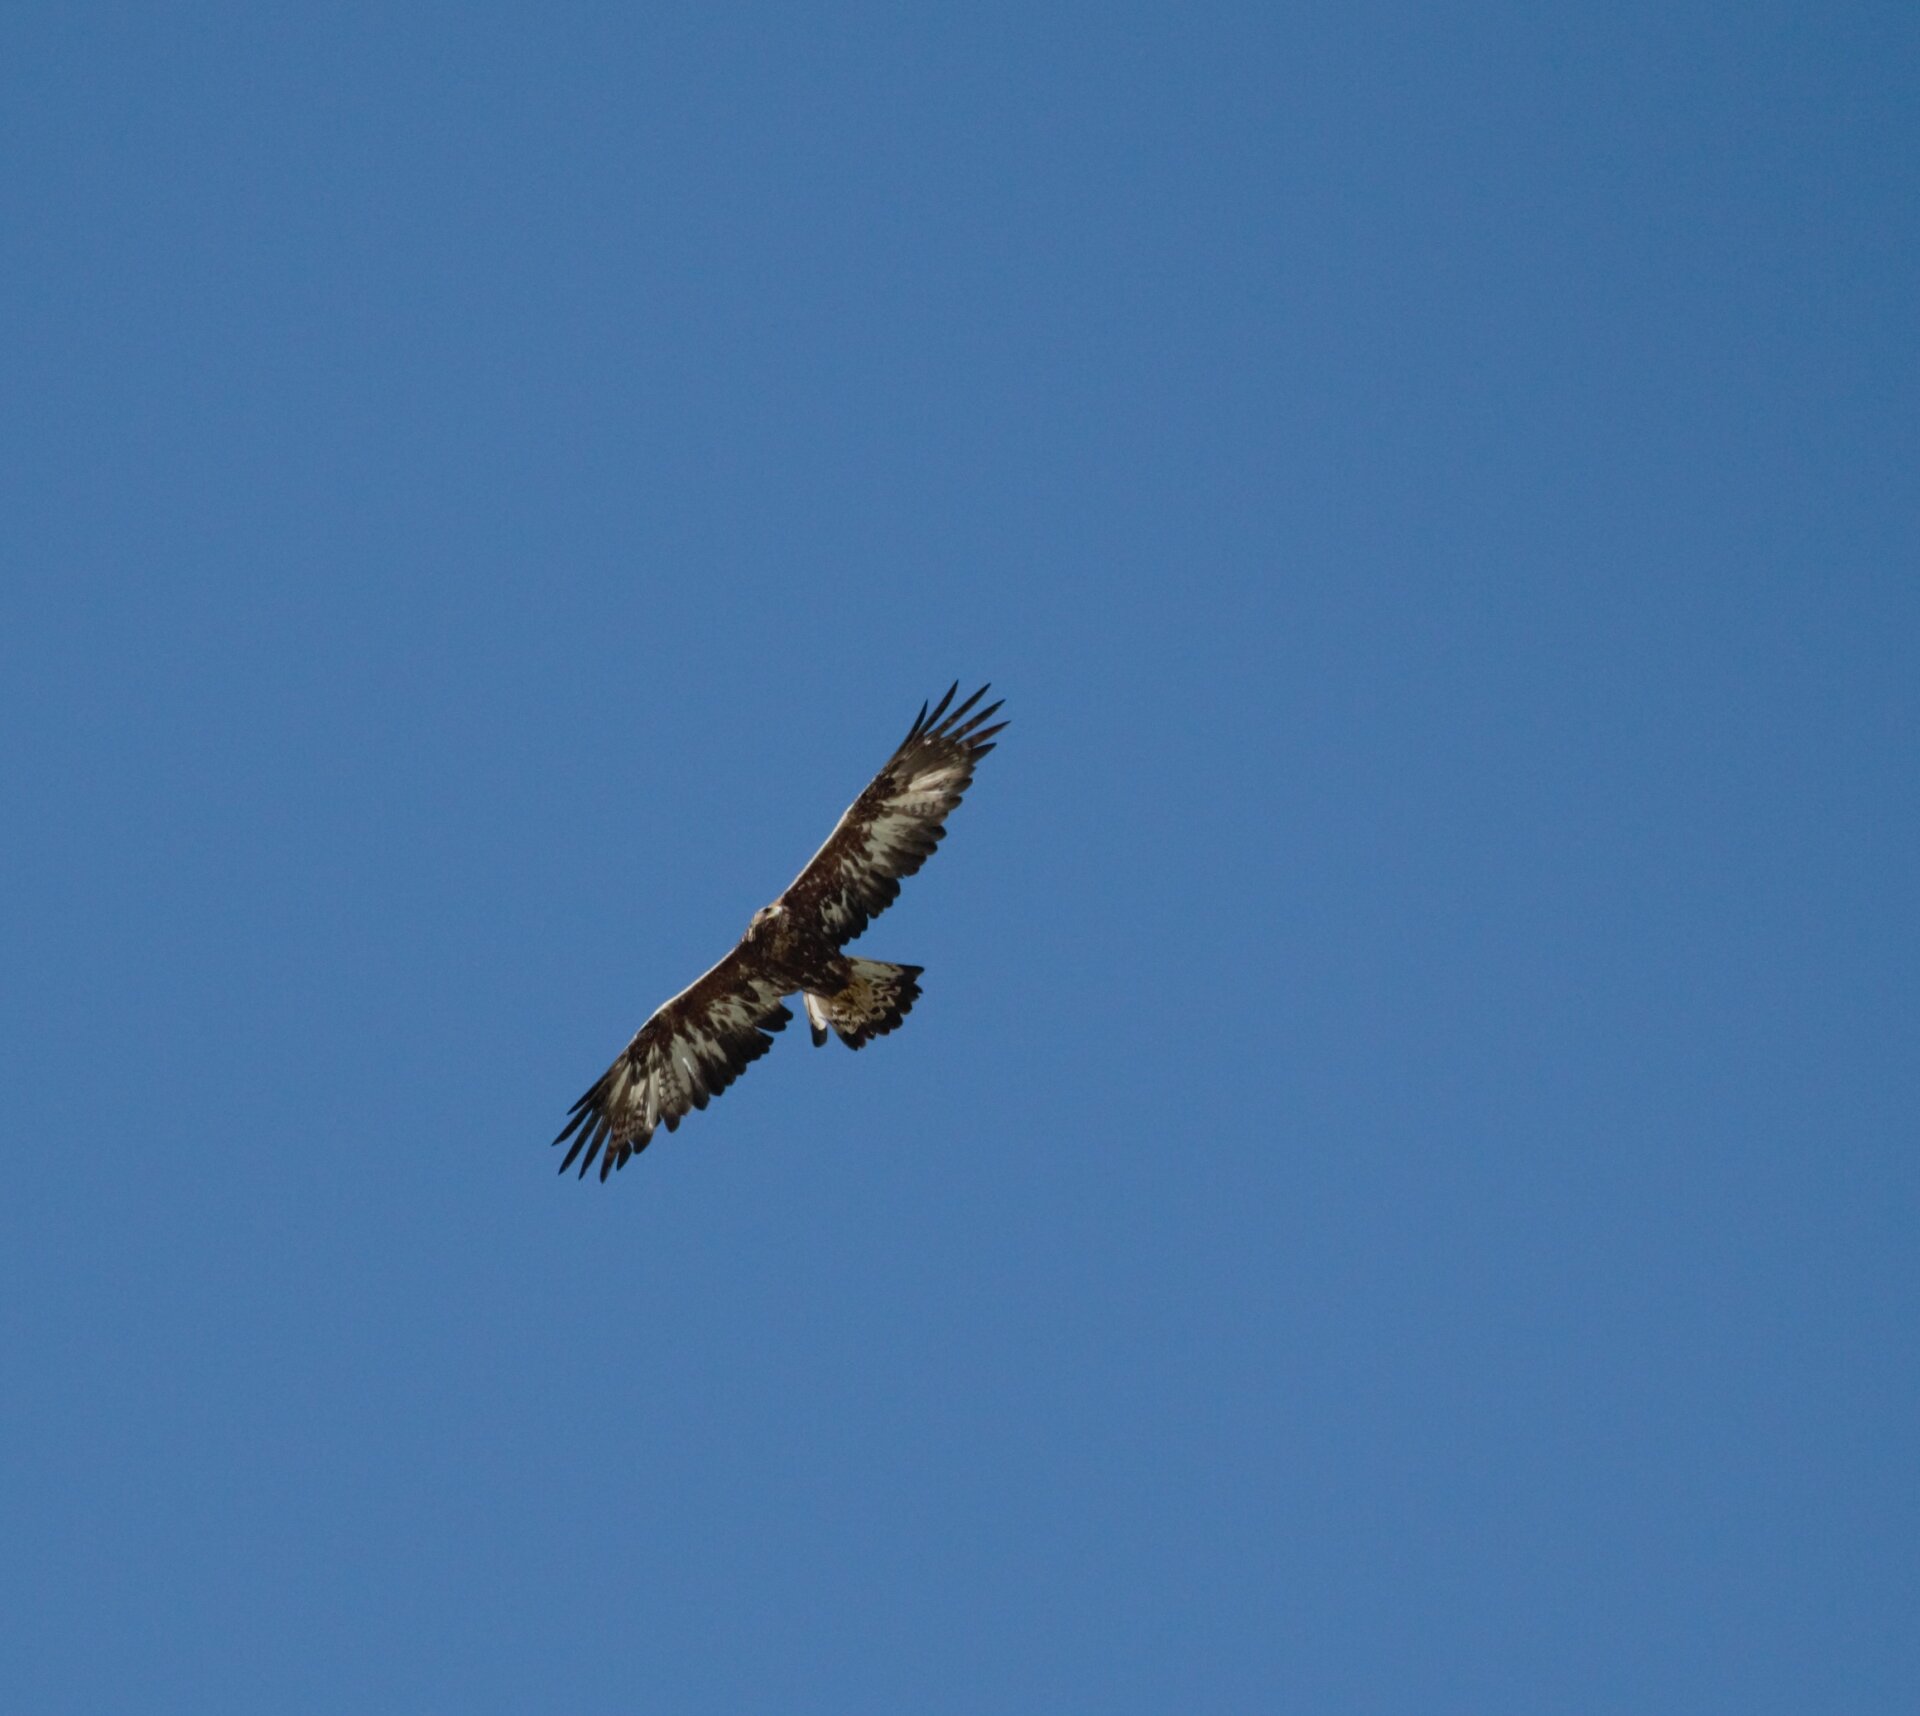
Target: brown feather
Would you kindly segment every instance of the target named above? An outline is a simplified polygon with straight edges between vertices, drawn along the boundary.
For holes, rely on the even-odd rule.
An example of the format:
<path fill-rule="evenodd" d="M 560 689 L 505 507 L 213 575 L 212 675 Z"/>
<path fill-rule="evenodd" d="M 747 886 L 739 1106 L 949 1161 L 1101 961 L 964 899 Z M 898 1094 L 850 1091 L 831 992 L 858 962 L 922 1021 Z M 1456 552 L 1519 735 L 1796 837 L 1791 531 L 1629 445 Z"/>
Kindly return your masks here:
<path fill-rule="evenodd" d="M 924 714 L 888 761 L 842 817 L 824 845 L 782 895 L 779 903 L 836 950 L 857 936 L 898 896 L 900 880 L 917 872 L 945 834 L 945 822 L 970 785 L 976 763 L 993 746 L 981 743 L 1006 725 L 978 726 L 1002 706 L 999 701 L 962 720 L 989 688 L 984 685 L 947 714 L 957 682 L 931 711 Z"/>
<path fill-rule="evenodd" d="M 646 1147 L 661 1124 L 671 1133 L 692 1109 L 703 1109 L 763 1054 L 792 1017 L 781 997 L 831 981 L 840 1000 L 835 1027 L 852 1048 L 897 1027 L 917 996 L 920 967 L 842 960 L 838 951 L 897 897 L 901 880 L 917 872 L 945 834 L 945 824 L 1005 722 L 984 725 L 1001 707 L 1000 701 L 977 710 L 985 685 L 953 708 L 957 680 L 931 709 L 924 703 L 908 734 L 788 889 L 761 933 L 763 915 L 730 954 L 652 1015 L 598 1081 L 575 1102 L 554 1144 L 571 1141 L 560 1171 L 576 1164 L 582 1178 L 597 1159 L 602 1181 Z M 845 973 L 864 969 L 867 974 L 850 983 Z"/>
<path fill-rule="evenodd" d="M 690 1110 L 702 1107 L 771 1046 L 771 1034 L 783 1029 L 793 1016 L 781 1003 L 779 982 L 761 969 L 752 947 L 744 942 L 716 966 L 655 1012 L 599 1081 L 579 1099 L 556 1144 L 578 1133 L 560 1168 L 563 1173 L 583 1150 L 578 1171 L 584 1176 L 605 1139 L 612 1138 L 600 1165 L 602 1176 L 645 1148 L 660 1123 L 671 1133 Z"/>

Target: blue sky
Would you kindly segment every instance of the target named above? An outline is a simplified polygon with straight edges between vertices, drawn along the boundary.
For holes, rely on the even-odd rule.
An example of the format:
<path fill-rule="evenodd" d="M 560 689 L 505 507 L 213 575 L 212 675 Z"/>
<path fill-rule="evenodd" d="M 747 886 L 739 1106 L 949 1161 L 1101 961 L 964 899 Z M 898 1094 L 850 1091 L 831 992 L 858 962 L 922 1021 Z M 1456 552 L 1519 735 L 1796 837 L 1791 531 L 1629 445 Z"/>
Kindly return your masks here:
<path fill-rule="evenodd" d="M 10 1170 L 0 1209 L 0 1686 L 29 1710 L 1900 1712 L 1917 1706 L 1916 1049 L 1916 24 L 1907 6 L 814 7 L 12 7 L 0 29 L 0 561 L 0 1038 Z M 930 693 L 991 678 L 1014 719 L 934 860 L 859 947 L 928 968 L 908 1027 L 855 1057 L 792 1032 L 726 1096 L 605 1185 L 557 1179 L 546 1140 L 645 1014 L 718 957 L 815 847 Z"/>

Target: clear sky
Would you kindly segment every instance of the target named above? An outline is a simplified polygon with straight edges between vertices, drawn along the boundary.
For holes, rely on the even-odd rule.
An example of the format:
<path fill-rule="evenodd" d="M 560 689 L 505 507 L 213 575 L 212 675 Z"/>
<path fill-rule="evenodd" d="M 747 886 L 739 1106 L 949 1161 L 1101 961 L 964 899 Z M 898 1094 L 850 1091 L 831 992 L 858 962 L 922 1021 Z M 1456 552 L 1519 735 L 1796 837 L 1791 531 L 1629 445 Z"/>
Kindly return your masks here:
<path fill-rule="evenodd" d="M 1920 1709 L 1920 1164 L 1916 201 L 1920 28 L 1911 5 L 106 6 L 13 4 L 0 24 L 0 1064 L 8 1154 L 0 1217 L 0 1704 L 19 1711 L 1874 1713 Z M 856 1056 L 792 1031 L 722 1099 L 605 1184 L 558 1179 L 547 1139 L 645 1015 L 719 956 L 813 850 L 931 693 L 991 678 L 1014 719 L 932 861 L 859 948 L 927 968 L 907 1027 Z"/>

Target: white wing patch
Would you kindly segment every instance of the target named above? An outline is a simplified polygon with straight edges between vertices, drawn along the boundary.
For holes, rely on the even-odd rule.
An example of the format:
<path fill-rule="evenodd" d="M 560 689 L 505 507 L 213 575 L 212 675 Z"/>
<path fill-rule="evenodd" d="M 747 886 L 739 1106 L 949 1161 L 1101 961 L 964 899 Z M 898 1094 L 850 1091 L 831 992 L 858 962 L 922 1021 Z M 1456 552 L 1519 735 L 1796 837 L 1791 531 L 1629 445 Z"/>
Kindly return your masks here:
<path fill-rule="evenodd" d="M 788 930 L 808 957 L 834 954 L 898 896 L 901 879 L 916 872 L 944 837 L 944 820 L 958 804 L 1004 722 L 988 725 L 1001 703 L 977 709 L 987 686 L 952 707 L 957 681 L 931 710 L 924 704 L 909 733 L 777 903 L 795 914 Z M 744 944 L 655 1012 L 599 1081 L 576 1102 L 555 1144 L 571 1141 L 562 1171 L 578 1160 L 582 1175 L 599 1155 L 601 1178 L 645 1147 L 661 1123 L 671 1132 L 691 1109 L 702 1108 L 771 1047 L 773 1036 L 792 1020 L 777 982 Z M 832 1027 L 854 1046 L 897 1025 L 918 993 L 919 967 L 873 965 L 873 970 L 890 974 L 885 983 L 848 985 L 855 998 L 806 996 L 806 1012 L 818 1040 Z"/>
<path fill-rule="evenodd" d="M 781 903 L 840 946 L 856 936 L 898 896 L 900 880 L 917 872 L 945 834 L 944 823 L 970 784 L 976 763 L 993 748 L 992 739 L 1006 723 L 988 724 L 1001 704 L 974 709 L 987 690 L 984 686 L 949 711 L 956 685 L 930 713 L 925 708 L 891 758 L 839 820 L 827 840 L 781 897 Z"/>
<path fill-rule="evenodd" d="M 597 1084 L 581 1098 L 557 1142 L 574 1138 L 562 1171 L 579 1156 L 582 1175 L 599 1154 L 602 1177 L 645 1147 L 661 1123 L 672 1132 L 689 1111 L 702 1108 L 771 1047 L 772 1036 L 791 1019 L 775 983 L 764 974 L 729 965 L 730 957 L 655 1012 Z"/>

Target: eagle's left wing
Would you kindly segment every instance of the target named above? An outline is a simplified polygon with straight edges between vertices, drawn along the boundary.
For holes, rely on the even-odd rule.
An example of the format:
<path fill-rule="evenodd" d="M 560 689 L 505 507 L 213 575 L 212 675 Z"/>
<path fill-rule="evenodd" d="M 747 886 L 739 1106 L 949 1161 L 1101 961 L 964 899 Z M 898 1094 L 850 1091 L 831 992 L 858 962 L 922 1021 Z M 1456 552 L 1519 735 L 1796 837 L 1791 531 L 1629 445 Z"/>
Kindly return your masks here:
<path fill-rule="evenodd" d="M 792 1020 L 777 982 L 761 970 L 744 942 L 702 977 L 656 1011 L 603 1076 L 573 1106 L 570 1119 L 553 1143 L 573 1140 L 560 1169 L 563 1174 L 579 1155 L 582 1177 L 600 1153 L 600 1179 L 646 1147 L 659 1123 L 672 1132 L 691 1109 L 701 1109 L 772 1046 L 772 1036 Z"/>
<path fill-rule="evenodd" d="M 824 845 L 779 899 L 799 922 L 810 924 L 836 948 L 857 936 L 898 895 L 900 880 L 916 872 L 943 838 L 945 819 L 960 802 L 979 760 L 995 748 L 992 739 L 1007 723 L 984 725 L 1002 705 L 999 701 L 968 715 L 988 688 L 983 686 L 949 713 L 957 682 L 929 713 L 926 705 L 891 758 L 844 814 Z"/>

